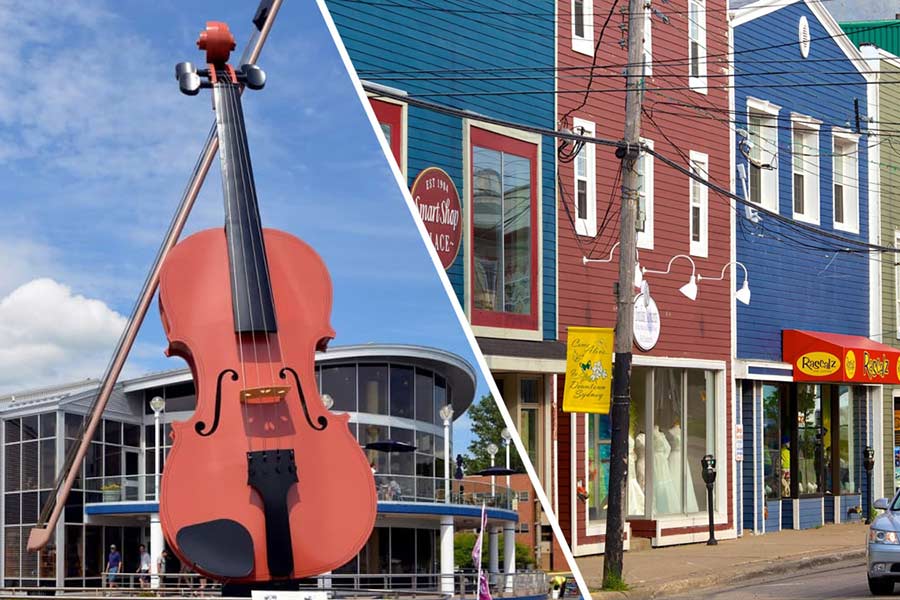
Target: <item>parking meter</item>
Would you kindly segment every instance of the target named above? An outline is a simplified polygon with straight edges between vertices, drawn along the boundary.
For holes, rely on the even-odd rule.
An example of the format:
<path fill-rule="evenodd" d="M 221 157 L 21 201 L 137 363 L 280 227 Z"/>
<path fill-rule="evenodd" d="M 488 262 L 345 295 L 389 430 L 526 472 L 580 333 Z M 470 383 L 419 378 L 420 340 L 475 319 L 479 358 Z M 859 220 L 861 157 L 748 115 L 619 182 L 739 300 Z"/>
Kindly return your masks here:
<path fill-rule="evenodd" d="M 869 525 L 871 521 L 872 505 L 872 472 L 874 468 L 875 460 L 875 454 L 874 449 L 870 446 L 866 446 L 864 450 L 864 456 L 863 465 L 866 472 L 867 489 L 866 492 L 866 506 L 865 523 Z"/>
<path fill-rule="evenodd" d="M 707 487 L 707 502 L 709 521 L 709 538 L 706 545 L 717 545 L 717 540 L 715 539 L 714 518 L 713 490 L 716 477 L 716 460 L 713 455 L 707 454 L 702 457 L 701 462 L 701 469 L 702 477 Z"/>

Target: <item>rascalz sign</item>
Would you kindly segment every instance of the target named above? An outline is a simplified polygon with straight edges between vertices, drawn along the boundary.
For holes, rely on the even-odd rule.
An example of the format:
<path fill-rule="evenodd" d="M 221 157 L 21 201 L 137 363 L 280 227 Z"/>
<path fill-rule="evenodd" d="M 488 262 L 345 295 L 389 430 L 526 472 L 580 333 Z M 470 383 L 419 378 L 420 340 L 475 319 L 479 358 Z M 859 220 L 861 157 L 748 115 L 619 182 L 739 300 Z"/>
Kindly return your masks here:
<path fill-rule="evenodd" d="M 444 170 L 434 167 L 429 167 L 419 173 L 411 187 L 411 194 L 421 218 L 445 270 L 451 266 L 458 255 L 461 237 L 461 210 L 458 192 L 450 176 Z"/>

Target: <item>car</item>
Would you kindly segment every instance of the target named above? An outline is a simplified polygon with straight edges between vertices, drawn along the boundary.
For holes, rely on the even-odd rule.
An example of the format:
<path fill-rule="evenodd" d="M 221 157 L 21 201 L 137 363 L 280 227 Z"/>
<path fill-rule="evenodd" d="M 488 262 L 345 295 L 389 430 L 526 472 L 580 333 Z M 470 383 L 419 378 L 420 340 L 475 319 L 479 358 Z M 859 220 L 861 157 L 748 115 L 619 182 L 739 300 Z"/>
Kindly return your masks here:
<path fill-rule="evenodd" d="M 867 543 L 867 575 L 870 592 L 874 595 L 888 595 L 893 593 L 895 582 L 900 581 L 900 493 L 891 500 L 882 497 L 873 504 L 874 509 L 884 511 L 872 521 L 869 529 Z"/>

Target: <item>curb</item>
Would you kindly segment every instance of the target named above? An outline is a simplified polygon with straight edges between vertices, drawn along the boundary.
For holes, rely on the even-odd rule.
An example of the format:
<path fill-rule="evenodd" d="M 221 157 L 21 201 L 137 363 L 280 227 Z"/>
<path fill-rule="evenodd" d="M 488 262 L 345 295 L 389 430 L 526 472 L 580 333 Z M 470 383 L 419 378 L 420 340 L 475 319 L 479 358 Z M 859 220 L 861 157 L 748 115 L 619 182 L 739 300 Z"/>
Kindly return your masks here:
<path fill-rule="evenodd" d="M 782 574 L 797 570 L 811 568 L 854 559 L 863 559 L 866 554 L 865 548 L 860 549 L 846 550 L 825 554 L 806 555 L 796 558 L 780 557 L 749 563 L 733 571 L 716 574 L 701 575 L 644 587 L 640 586 L 625 592 L 614 592 L 592 591 L 592 599 L 597 600 L 626 599 L 633 600 L 643 600 L 678 594 L 687 591 L 713 587 L 725 584 L 743 582 L 764 576 Z"/>

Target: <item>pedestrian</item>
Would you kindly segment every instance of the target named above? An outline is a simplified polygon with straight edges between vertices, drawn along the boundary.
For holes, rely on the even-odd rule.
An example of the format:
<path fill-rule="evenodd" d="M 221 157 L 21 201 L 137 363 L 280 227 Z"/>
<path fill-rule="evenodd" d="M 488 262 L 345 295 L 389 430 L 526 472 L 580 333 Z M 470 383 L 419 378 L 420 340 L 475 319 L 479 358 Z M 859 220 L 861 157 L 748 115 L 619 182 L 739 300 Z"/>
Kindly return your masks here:
<path fill-rule="evenodd" d="M 110 547 L 110 551 L 108 557 L 106 566 L 108 587 L 117 587 L 117 574 L 119 573 L 122 559 L 120 554 L 117 550 L 116 545 L 112 544 Z"/>
<path fill-rule="evenodd" d="M 166 569 L 166 565 L 168 558 L 168 554 L 166 549 L 163 549 L 160 554 L 157 560 L 157 573 L 159 577 L 159 583 L 161 587 L 166 587 L 169 583 L 167 578 L 165 577 Z"/>
<path fill-rule="evenodd" d="M 145 588 L 149 587 L 150 581 L 150 576 L 151 558 L 144 544 L 139 544 L 139 552 L 140 560 L 138 572 L 140 573 L 139 578 L 140 587 Z"/>

